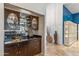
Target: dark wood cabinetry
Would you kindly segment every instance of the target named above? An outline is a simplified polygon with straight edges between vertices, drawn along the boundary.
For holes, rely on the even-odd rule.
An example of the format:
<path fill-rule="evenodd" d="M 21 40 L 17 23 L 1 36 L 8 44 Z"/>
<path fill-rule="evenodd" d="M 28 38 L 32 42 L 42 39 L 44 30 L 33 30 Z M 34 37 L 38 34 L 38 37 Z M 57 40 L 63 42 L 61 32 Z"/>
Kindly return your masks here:
<path fill-rule="evenodd" d="M 19 42 L 17 43 L 5 44 L 4 51 L 4 55 L 7 56 L 32 56 L 37 54 L 41 52 L 41 38 L 32 38 L 27 41 Z"/>
<path fill-rule="evenodd" d="M 13 55 L 15 55 L 13 56 L 18 55 L 18 54 L 17 50 L 18 52 L 17 45 L 15 44 L 11 44 L 9 45 L 8 43 L 6 46 L 5 44 L 4 50 L 4 54 L 9 56 Z"/>
<path fill-rule="evenodd" d="M 28 55 L 32 55 L 30 56 L 37 54 L 41 52 L 41 45 L 40 47 L 41 43 L 40 39 L 37 40 L 36 37 L 34 40 L 30 40 L 28 45 L 28 49 L 29 53 Z"/>

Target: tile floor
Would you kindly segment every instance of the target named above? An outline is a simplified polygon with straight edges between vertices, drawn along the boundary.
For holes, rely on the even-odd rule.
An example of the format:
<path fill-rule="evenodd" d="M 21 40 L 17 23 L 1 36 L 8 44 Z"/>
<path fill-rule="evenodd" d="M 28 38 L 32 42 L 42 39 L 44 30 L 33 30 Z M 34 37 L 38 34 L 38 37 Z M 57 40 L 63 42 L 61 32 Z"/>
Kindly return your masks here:
<path fill-rule="evenodd" d="M 76 42 L 70 46 L 64 46 L 51 44 L 47 44 L 47 47 L 46 54 L 44 55 L 49 56 L 79 56 L 79 41 Z"/>

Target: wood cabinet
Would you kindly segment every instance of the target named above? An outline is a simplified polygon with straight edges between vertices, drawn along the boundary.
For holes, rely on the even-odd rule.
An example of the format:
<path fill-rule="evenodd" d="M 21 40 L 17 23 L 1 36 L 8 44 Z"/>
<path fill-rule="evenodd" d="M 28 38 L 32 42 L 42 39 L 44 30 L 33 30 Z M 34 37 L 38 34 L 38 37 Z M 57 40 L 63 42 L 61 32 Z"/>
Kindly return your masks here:
<path fill-rule="evenodd" d="M 37 54 L 41 52 L 41 38 L 32 38 L 27 41 L 25 41 L 17 43 L 5 44 L 4 51 L 4 55 L 7 56 L 32 56 Z"/>
<path fill-rule="evenodd" d="M 41 52 L 41 42 L 39 38 L 38 41 L 35 37 L 34 39 L 29 41 L 28 47 L 28 51 L 29 51 L 28 55 L 32 55 L 30 56 L 37 54 Z"/>
<path fill-rule="evenodd" d="M 5 44 L 4 51 L 4 55 L 9 55 L 7 56 L 15 55 L 13 56 L 18 55 L 18 51 L 17 46 L 16 44 L 11 44 L 9 45 L 8 43 L 6 46 Z"/>

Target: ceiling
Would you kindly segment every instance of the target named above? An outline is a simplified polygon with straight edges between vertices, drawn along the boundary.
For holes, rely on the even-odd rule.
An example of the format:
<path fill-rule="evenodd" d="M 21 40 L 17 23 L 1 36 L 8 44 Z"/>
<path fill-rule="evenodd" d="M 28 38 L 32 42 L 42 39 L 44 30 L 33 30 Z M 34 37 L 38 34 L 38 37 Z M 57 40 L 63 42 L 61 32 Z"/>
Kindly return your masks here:
<path fill-rule="evenodd" d="M 32 11 L 38 13 L 42 15 L 45 15 L 45 11 L 47 4 L 48 3 L 10 3 L 10 4 L 24 8 Z"/>
<path fill-rule="evenodd" d="M 45 15 L 45 11 L 46 7 L 48 4 L 49 3 L 10 3 L 10 4 L 24 8 L 32 11 L 42 15 Z M 75 13 L 79 13 L 79 4 L 77 3 L 66 3 L 68 4 L 64 4 L 69 11 L 73 14 Z"/>
<path fill-rule="evenodd" d="M 69 11 L 73 14 L 75 13 L 79 13 L 79 3 L 70 3 L 68 4 L 64 4 Z"/>

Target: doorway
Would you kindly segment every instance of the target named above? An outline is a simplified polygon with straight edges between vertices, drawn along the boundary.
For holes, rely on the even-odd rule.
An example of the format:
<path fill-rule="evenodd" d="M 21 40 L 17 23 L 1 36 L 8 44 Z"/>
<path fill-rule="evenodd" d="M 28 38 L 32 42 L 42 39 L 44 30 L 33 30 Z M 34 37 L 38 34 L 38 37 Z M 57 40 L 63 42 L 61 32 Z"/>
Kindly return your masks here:
<path fill-rule="evenodd" d="M 78 41 L 79 34 L 78 36 L 79 31 L 77 30 L 79 29 L 78 25 L 79 27 L 78 22 L 75 18 L 76 18 L 75 14 L 72 14 L 68 8 L 66 4 L 63 6 L 63 44 L 67 46 L 70 46 L 77 41 Z"/>

